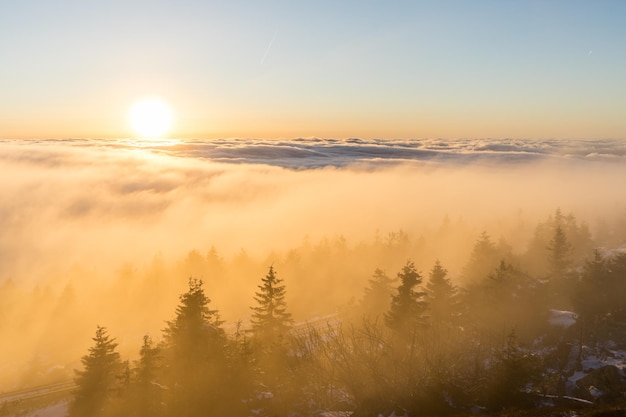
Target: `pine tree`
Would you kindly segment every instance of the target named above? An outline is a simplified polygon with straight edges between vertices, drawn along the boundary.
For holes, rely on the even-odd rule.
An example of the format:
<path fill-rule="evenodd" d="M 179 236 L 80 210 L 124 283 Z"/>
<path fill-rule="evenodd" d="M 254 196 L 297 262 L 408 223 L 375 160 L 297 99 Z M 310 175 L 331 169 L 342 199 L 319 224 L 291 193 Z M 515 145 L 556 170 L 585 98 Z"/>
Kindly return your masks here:
<path fill-rule="evenodd" d="M 377 268 L 369 282 L 369 286 L 365 289 L 364 296 L 361 302 L 361 307 L 367 316 L 375 318 L 383 314 L 389 310 L 393 291 L 392 285 L 393 281 L 383 270 Z"/>
<path fill-rule="evenodd" d="M 626 294 L 626 271 L 626 253 L 621 252 L 615 254 L 610 258 L 608 263 L 609 277 L 609 281 L 607 291 L 609 295 L 607 302 L 612 306 L 611 310 L 611 314 L 614 319 L 622 322 L 626 320 L 626 303 L 624 303 L 624 294 Z"/>
<path fill-rule="evenodd" d="M 256 336 L 264 340 L 272 340 L 279 338 L 287 332 L 292 322 L 291 314 L 286 311 L 285 292 L 285 285 L 282 285 L 283 280 L 277 277 L 273 267 L 274 266 L 270 266 L 268 274 L 262 280 L 262 284 L 258 286 L 259 291 L 255 293 L 254 299 L 258 303 L 258 307 L 252 307 L 253 312 L 252 319 L 252 328 Z"/>
<path fill-rule="evenodd" d="M 466 283 L 473 284 L 484 280 L 492 270 L 496 267 L 504 254 L 500 252 L 487 233 L 484 231 L 476 242 L 474 246 L 468 262 L 464 268 L 462 274 L 463 279 Z"/>
<path fill-rule="evenodd" d="M 574 305 L 581 318 L 586 320 L 590 323 L 594 322 L 605 314 L 611 312 L 610 293 L 615 290 L 610 283 L 610 274 L 609 263 L 597 248 L 593 253 L 593 258 L 585 263 L 580 279 L 572 297 Z"/>
<path fill-rule="evenodd" d="M 89 350 L 89 354 L 82 357 L 81 361 L 84 367 L 83 371 L 76 371 L 77 376 L 75 380 L 77 387 L 75 392 L 74 399 L 69 408 L 69 416 L 74 417 L 93 416 L 93 417 L 106 415 L 107 410 L 120 385 L 120 375 L 122 371 L 122 364 L 119 353 L 116 352 L 117 343 L 109 337 L 104 327 L 97 326 L 95 338 L 91 339 L 96 343 Z"/>
<path fill-rule="evenodd" d="M 143 343 L 140 349 L 140 358 L 135 363 L 135 381 L 143 385 L 151 384 L 156 378 L 159 367 L 160 355 L 160 350 L 154 343 L 149 335 L 144 335 L 143 339 Z"/>
<path fill-rule="evenodd" d="M 457 289 L 450 281 L 447 277 L 448 271 L 442 267 L 438 259 L 429 274 L 429 279 L 426 285 L 426 299 L 428 306 L 428 310 L 432 323 L 436 325 L 441 324 L 450 324 L 454 322 L 459 312 L 459 303 L 457 293 Z"/>
<path fill-rule="evenodd" d="M 564 217 L 563 228 L 569 244 L 570 244 L 570 251 L 569 256 L 573 259 L 584 259 L 593 251 L 596 246 L 592 238 L 588 225 L 584 222 L 579 223 L 573 214 L 571 213 Z"/>
<path fill-rule="evenodd" d="M 425 297 L 425 293 L 420 291 L 416 291 L 415 287 L 422 283 L 422 278 L 415 268 L 414 263 L 409 260 L 398 274 L 398 278 L 401 283 L 397 289 L 397 293 L 392 298 L 391 305 L 389 310 L 385 317 L 386 324 L 400 335 L 410 336 L 417 325 L 422 322 L 422 315 L 426 307 Z"/>
<path fill-rule="evenodd" d="M 169 349 L 174 351 L 175 356 L 184 361 L 195 362 L 206 358 L 208 346 L 219 336 L 224 334 L 220 327 L 222 323 L 216 310 L 210 310 L 208 306 L 210 300 L 206 295 L 203 288 L 203 281 L 195 278 L 189 278 L 189 291 L 180 296 L 180 304 L 176 309 L 176 316 L 174 320 L 167 322 L 167 326 L 164 330 L 165 342 Z"/>
<path fill-rule="evenodd" d="M 570 263 L 569 255 L 571 250 L 571 246 L 568 240 L 561 222 L 557 221 L 555 223 L 553 235 L 548 247 L 549 255 L 549 260 L 551 271 L 553 277 L 562 277 Z"/>
<path fill-rule="evenodd" d="M 130 391 L 130 404 L 127 405 L 127 410 L 130 415 L 137 417 L 154 417 L 161 414 L 161 407 L 163 386 L 157 382 L 161 365 L 161 357 L 159 347 L 155 345 L 150 336 L 145 335 L 143 339 L 143 343 L 140 349 L 140 355 L 139 360 L 135 361 L 135 367 L 133 370 L 133 379 Z"/>
<path fill-rule="evenodd" d="M 167 326 L 164 330 L 164 339 L 163 353 L 165 365 L 164 370 L 164 382 L 168 389 L 168 397 L 165 414 L 187 417 L 219 415 L 225 411 L 219 407 L 225 407 L 228 382 L 228 365 L 225 348 L 226 340 L 217 311 L 209 309 L 208 305 L 210 301 L 204 292 L 202 280 L 190 278 L 188 291 L 180 296 L 180 303 L 176 310 L 176 316 L 174 320 L 167 322 Z"/>
<path fill-rule="evenodd" d="M 284 409 L 285 403 L 285 395 L 293 390 L 292 381 L 292 370 L 290 366 L 289 348 L 284 339 L 292 323 L 291 315 L 287 312 L 285 299 L 285 287 L 282 280 L 278 278 L 272 265 L 259 286 L 254 298 L 258 306 L 251 307 L 253 313 L 251 318 L 253 337 L 250 345 L 244 346 L 243 355 L 240 355 L 240 362 L 247 357 L 253 360 L 257 380 L 266 392 L 271 392 L 273 397 L 255 396 L 261 401 L 253 406 L 262 411 L 261 415 L 284 415 L 289 413 Z M 246 351 L 251 354 L 247 356 Z"/>
<path fill-rule="evenodd" d="M 487 406 L 495 411 L 507 407 L 526 407 L 531 403 L 523 388 L 539 376 L 536 357 L 525 353 L 518 342 L 514 331 L 508 335 L 504 345 L 490 360 L 490 365 L 485 374 L 485 386 L 482 393 Z"/>

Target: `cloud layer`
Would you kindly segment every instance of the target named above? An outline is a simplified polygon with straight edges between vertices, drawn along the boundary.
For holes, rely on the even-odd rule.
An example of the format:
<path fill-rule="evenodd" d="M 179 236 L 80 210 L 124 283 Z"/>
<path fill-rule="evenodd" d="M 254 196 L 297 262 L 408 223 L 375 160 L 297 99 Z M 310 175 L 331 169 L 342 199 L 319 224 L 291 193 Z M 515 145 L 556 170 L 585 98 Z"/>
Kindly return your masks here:
<path fill-rule="evenodd" d="M 121 140 L 0 141 L 0 202 L 0 268 L 3 279 L 22 276 L 36 264 L 44 265 L 99 260 L 108 263 L 149 256 L 160 251 L 177 255 L 190 249 L 214 244 L 230 253 L 242 248 L 258 253 L 273 249 L 284 249 L 307 236 L 342 234 L 360 239 L 378 230 L 419 229 L 448 215 L 482 223 L 520 210 L 531 215 L 542 215 L 557 207 L 597 216 L 601 207 L 623 204 L 621 180 L 626 172 L 626 145 L 623 141 L 423 140 L 412 141 L 307 139 L 277 140 L 222 139 L 148 142 Z"/>
<path fill-rule="evenodd" d="M 591 160 L 622 159 L 626 156 L 626 142 L 617 140 L 579 140 L 575 141 L 561 140 L 475 140 L 467 139 L 447 140 L 441 139 L 425 140 L 298 139 L 286 140 L 223 139 L 208 141 L 178 141 L 168 144 L 155 143 L 145 145 L 146 149 L 159 150 L 173 155 L 196 158 L 207 158 L 214 161 L 223 162 L 258 163 L 297 169 L 307 169 L 331 166 L 343 167 L 359 163 L 371 165 L 405 161 L 428 161 L 462 163 L 481 161 L 514 162 L 526 162 L 549 158 L 571 158 Z"/>
<path fill-rule="evenodd" d="M 32 357 L 57 352 L 48 361 L 76 360 L 84 350 L 96 323 L 109 324 L 121 343 L 132 350 L 147 330 L 156 336 L 170 315 L 188 276 L 206 277 L 209 291 L 226 320 L 245 319 L 259 278 L 267 265 L 277 260 L 302 317 L 317 308 L 315 300 L 307 300 L 316 290 L 328 305 L 318 311 L 327 311 L 357 296 L 375 267 L 395 269 L 410 256 L 424 271 L 438 257 L 455 276 L 467 260 L 473 243 L 484 229 L 496 240 L 503 236 L 515 251 L 522 252 L 537 224 L 559 208 L 594 226 L 598 220 L 625 214 L 626 149 L 621 141 L 565 141 L 477 140 L 379 141 L 311 139 L 276 141 L 236 139 L 232 140 L 139 142 L 94 140 L 0 141 L 0 332 L 0 338 L 13 341 L 0 349 L 0 385 L 10 383 Z M 414 238 L 418 252 L 393 251 L 393 261 L 386 262 L 375 250 L 377 237 L 401 229 Z M 207 267 L 212 245 L 227 262 L 223 269 Z M 345 242 L 355 248 L 363 241 L 360 251 L 344 251 Z"/>

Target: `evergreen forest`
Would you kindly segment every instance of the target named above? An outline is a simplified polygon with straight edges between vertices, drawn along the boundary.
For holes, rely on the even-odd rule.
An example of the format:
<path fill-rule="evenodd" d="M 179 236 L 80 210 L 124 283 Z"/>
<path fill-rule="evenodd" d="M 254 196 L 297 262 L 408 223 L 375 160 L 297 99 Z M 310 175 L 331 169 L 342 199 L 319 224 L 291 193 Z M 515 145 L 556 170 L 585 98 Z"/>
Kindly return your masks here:
<path fill-rule="evenodd" d="M 405 258 L 393 271 L 382 257 L 373 259 L 382 264 L 366 273 L 363 287 L 353 287 L 353 297 L 347 302 L 302 319 L 302 305 L 326 304 L 323 295 L 334 298 L 331 280 L 289 298 L 294 277 L 284 277 L 280 262 L 266 264 L 250 297 L 238 300 L 248 311 L 247 320 L 225 321 L 209 288 L 210 277 L 188 276 L 175 306 L 157 333 L 146 331 L 132 353 L 120 352 L 118 339 L 103 322 L 92 327 L 91 342 L 73 376 L 74 385 L 68 405 L 68 417 L 271 416 L 434 416 L 476 414 L 541 415 L 624 406 L 626 385 L 623 369 L 626 358 L 626 252 L 622 249 L 626 236 L 605 236 L 602 247 L 582 222 L 557 210 L 535 228 L 527 251 L 518 254 L 503 240 L 496 243 L 486 231 L 475 237 L 468 259 L 453 277 L 443 260 L 436 258 L 425 268 L 418 267 L 420 240 L 413 246 L 410 237 L 401 231 L 389 235 L 383 243 L 395 258 Z M 350 250 L 340 241 L 324 254 L 338 258 L 354 257 L 359 248 Z M 192 258 L 206 266 L 219 258 L 213 248 L 204 259 Z M 151 315 L 150 302 L 144 300 L 139 314 Z"/>

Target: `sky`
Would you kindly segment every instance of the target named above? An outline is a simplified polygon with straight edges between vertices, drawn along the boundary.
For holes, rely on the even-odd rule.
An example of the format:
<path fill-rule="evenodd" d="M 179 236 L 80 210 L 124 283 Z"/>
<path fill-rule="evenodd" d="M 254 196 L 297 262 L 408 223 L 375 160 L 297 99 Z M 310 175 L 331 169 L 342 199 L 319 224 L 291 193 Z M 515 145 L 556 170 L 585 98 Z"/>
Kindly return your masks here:
<path fill-rule="evenodd" d="M 169 136 L 183 138 L 296 138 L 301 137 L 385 139 L 432 138 L 626 138 L 626 3 L 622 1 L 350 1 L 159 1 L 82 1 L 25 0 L 0 2 L 0 138 L 123 138 L 135 135 L 128 120 L 129 109 L 140 97 L 161 97 L 174 111 L 174 126 Z"/>

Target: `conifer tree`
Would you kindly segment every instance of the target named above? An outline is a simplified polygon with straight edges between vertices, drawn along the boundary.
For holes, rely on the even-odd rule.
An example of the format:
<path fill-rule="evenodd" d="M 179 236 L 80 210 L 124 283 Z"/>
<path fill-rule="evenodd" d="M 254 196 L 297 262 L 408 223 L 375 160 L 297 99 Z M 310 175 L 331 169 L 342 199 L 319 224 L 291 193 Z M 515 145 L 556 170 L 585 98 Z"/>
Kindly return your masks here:
<path fill-rule="evenodd" d="M 432 324 L 450 324 L 456 319 L 459 312 L 459 303 L 457 293 L 457 289 L 450 281 L 447 277 L 448 271 L 442 267 L 438 259 L 430 272 L 428 281 L 425 288 L 426 292 L 426 299 L 428 306 L 428 310 Z"/>
<path fill-rule="evenodd" d="M 180 296 L 180 304 L 176 309 L 176 316 L 174 320 L 167 322 L 167 326 L 164 330 L 165 342 L 169 349 L 174 351 L 175 356 L 185 361 L 194 362 L 206 358 L 208 347 L 215 338 L 222 335 L 221 322 L 217 310 L 210 310 L 208 306 L 210 300 L 206 295 L 203 288 L 203 281 L 195 278 L 189 278 L 189 291 Z"/>
<path fill-rule="evenodd" d="M 369 286 L 365 289 L 364 296 L 361 302 L 361 307 L 366 314 L 366 315 L 374 318 L 387 312 L 390 306 L 393 290 L 392 284 L 393 280 L 382 270 L 377 268 L 374 272 L 372 277 L 369 281 Z"/>
<path fill-rule="evenodd" d="M 591 323 L 595 321 L 612 310 L 610 300 L 610 295 L 615 289 L 611 282 L 611 273 L 609 261 L 604 257 L 598 249 L 594 249 L 593 258 L 585 262 L 581 276 L 573 295 L 573 302 L 577 312 L 581 317 Z"/>
<path fill-rule="evenodd" d="M 268 273 L 262 280 L 262 284 L 258 286 L 259 291 L 255 293 L 254 299 L 259 305 L 252 308 L 253 312 L 252 319 L 252 327 L 256 336 L 265 340 L 272 340 L 285 334 L 288 330 L 292 322 L 291 314 L 286 311 L 285 292 L 285 285 L 282 284 L 283 280 L 277 277 L 273 267 L 274 266 L 270 266 Z"/>
<path fill-rule="evenodd" d="M 613 255 L 608 261 L 609 279 L 607 287 L 608 298 L 607 302 L 612 306 L 611 313 L 612 317 L 616 320 L 622 321 L 626 320 L 626 303 L 624 303 L 624 294 L 626 294 L 626 271 L 626 253 L 621 252 Z"/>
<path fill-rule="evenodd" d="M 285 406 L 290 393 L 295 388 L 290 384 L 292 380 L 292 367 L 285 365 L 289 363 L 288 354 L 288 346 L 283 342 L 292 323 L 291 314 L 287 312 L 285 298 L 285 286 L 282 279 L 278 278 L 272 265 L 254 296 L 257 306 L 251 308 L 253 312 L 251 319 L 253 335 L 250 351 L 252 355 L 258 375 L 258 380 L 265 390 L 272 393 L 272 398 L 257 397 L 262 401 L 254 407 L 263 410 L 262 415 L 284 415 L 289 414 Z"/>
<path fill-rule="evenodd" d="M 426 306 L 425 297 L 425 293 L 420 291 L 416 291 L 415 287 L 422 283 L 422 278 L 415 268 L 414 263 L 409 260 L 398 274 L 398 278 L 401 282 L 397 289 L 397 293 L 392 298 L 391 305 L 389 310 L 385 317 L 386 324 L 400 335 L 410 336 L 415 328 L 422 320 L 422 316 Z"/>
<path fill-rule="evenodd" d="M 462 275 L 466 283 L 473 284 L 481 281 L 486 278 L 491 271 L 496 267 L 504 254 L 500 252 L 487 233 L 483 232 L 475 243 L 469 260 L 463 270 Z"/>
<path fill-rule="evenodd" d="M 229 405 L 226 397 L 233 390 L 228 381 L 228 363 L 226 359 L 226 337 L 220 326 L 218 311 L 209 309 L 208 305 L 210 301 L 202 288 L 203 284 L 202 280 L 190 278 L 188 291 L 180 296 L 180 303 L 176 310 L 176 316 L 174 320 L 167 322 L 167 326 L 164 330 L 164 381 L 168 391 L 168 399 L 165 414 L 187 417 L 223 415 L 225 407 Z"/>
<path fill-rule="evenodd" d="M 158 370 L 160 366 L 159 362 L 160 360 L 160 350 L 158 346 L 156 346 L 149 335 L 144 335 L 143 339 L 143 343 L 140 349 L 140 356 L 139 360 L 135 361 L 135 366 L 134 373 L 135 381 L 142 385 L 146 385 L 151 383 L 156 379 Z"/>
<path fill-rule="evenodd" d="M 510 407 L 524 407 L 530 404 L 527 394 L 523 392 L 523 387 L 538 377 L 536 358 L 531 355 L 526 354 L 519 344 L 515 332 L 511 332 L 507 337 L 505 344 L 490 360 L 490 366 L 485 371 L 486 377 L 484 390 L 482 394 L 485 402 L 488 407 L 494 410 Z"/>
<path fill-rule="evenodd" d="M 568 240 L 561 222 L 555 222 L 553 235 L 548 247 L 549 255 L 549 260 L 551 271 L 553 277 L 562 277 L 570 263 L 569 255 L 571 250 L 571 246 Z"/>
<path fill-rule="evenodd" d="M 572 295 L 571 295 L 573 288 L 570 280 L 571 276 L 569 273 L 571 262 L 572 246 L 567 232 L 566 221 L 560 210 L 561 209 L 557 209 L 550 223 L 550 238 L 544 252 L 544 256 L 547 261 L 549 279 L 547 283 L 545 292 L 550 304 L 550 308 L 563 309 L 561 310 L 571 309 Z"/>
<path fill-rule="evenodd" d="M 134 417 L 155 417 L 161 415 L 162 392 L 164 388 L 158 381 L 161 362 L 160 348 L 154 344 L 150 336 L 145 335 L 143 339 L 143 343 L 140 349 L 140 355 L 139 360 L 135 361 L 135 367 L 133 370 L 133 379 L 130 385 L 129 396 L 127 408 L 127 412 Z"/>
<path fill-rule="evenodd" d="M 75 382 L 77 386 L 73 402 L 69 405 L 69 417 L 98 416 L 105 416 L 112 400 L 117 393 L 120 383 L 120 375 L 122 371 L 122 364 L 119 354 L 116 350 L 117 344 L 114 339 L 109 337 L 104 327 L 97 326 L 95 337 L 91 339 L 96 343 L 89 349 L 89 353 L 80 359 L 85 369 L 76 372 Z"/>

